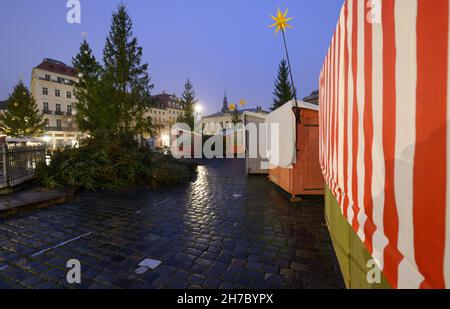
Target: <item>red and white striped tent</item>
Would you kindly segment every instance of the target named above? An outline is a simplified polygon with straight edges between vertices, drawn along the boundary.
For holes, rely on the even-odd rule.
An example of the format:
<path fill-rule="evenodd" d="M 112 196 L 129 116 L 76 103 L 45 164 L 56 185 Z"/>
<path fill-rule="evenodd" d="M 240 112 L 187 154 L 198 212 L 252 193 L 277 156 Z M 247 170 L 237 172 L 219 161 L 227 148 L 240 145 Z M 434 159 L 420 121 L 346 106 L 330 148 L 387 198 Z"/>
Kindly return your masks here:
<path fill-rule="evenodd" d="M 328 184 L 339 203 L 343 214 L 366 246 L 392 286 L 396 288 L 450 288 L 450 228 L 450 155 L 450 120 L 449 35 L 449 0 L 347 0 L 344 5 L 320 77 L 320 157 L 322 169 Z"/>

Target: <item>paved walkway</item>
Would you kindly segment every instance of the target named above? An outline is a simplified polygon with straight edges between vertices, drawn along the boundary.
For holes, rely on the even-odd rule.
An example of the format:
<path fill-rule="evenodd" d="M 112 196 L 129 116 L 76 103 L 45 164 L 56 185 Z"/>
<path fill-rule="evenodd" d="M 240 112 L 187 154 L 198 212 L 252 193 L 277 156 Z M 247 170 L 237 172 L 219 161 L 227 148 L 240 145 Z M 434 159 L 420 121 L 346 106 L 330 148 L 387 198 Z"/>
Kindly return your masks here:
<path fill-rule="evenodd" d="M 199 167 L 197 181 L 180 187 L 153 192 L 119 191 L 83 194 L 70 203 L 50 208 L 33 211 L 0 220 L 0 288 L 238 288 L 343 288 L 343 283 L 324 220 L 323 206 L 316 202 L 301 206 L 292 205 L 263 176 L 246 177 L 242 160 L 216 160 Z M 78 285 L 69 285 L 66 280 L 66 264 L 69 259 L 79 259 L 82 269 L 82 283 Z M 162 264 L 155 270 L 139 275 L 134 273 L 138 263 L 146 258 L 161 260 Z"/>

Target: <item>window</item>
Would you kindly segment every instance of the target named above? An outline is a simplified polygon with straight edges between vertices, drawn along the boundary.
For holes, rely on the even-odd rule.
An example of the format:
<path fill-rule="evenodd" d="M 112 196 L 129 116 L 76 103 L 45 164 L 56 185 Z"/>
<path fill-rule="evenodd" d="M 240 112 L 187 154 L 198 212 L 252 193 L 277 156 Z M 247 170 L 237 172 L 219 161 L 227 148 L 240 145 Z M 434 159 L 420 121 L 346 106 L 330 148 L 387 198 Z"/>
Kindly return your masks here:
<path fill-rule="evenodd" d="M 67 98 L 70 99 L 72 98 L 72 93 L 71 92 L 67 92 L 66 95 Z"/>
<path fill-rule="evenodd" d="M 45 127 L 49 127 L 49 119 L 45 119 L 44 121 Z"/>
<path fill-rule="evenodd" d="M 60 83 L 64 83 L 64 78 L 58 77 L 57 78 L 57 82 Z"/>
<path fill-rule="evenodd" d="M 60 129 L 62 128 L 62 123 L 60 119 L 59 119 L 55 122 L 57 122 L 57 128 Z"/>
<path fill-rule="evenodd" d="M 67 108 L 67 113 L 69 116 L 72 115 L 72 105 L 68 105 Z"/>
<path fill-rule="evenodd" d="M 61 112 L 61 104 L 57 103 L 56 104 L 56 112 L 59 113 Z"/>
<path fill-rule="evenodd" d="M 43 86 L 42 91 L 43 95 L 48 95 L 48 88 L 44 87 Z"/>
<path fill-rule="evenodd" d="M 49 103 L 47 102 L 43 102 L 43 109 L 44 111 L 48 111 L 49 109 Z"/>
<path fill-rule="evenodd" d="M 46 81 L 50 81 L 51 80 L 51 76 L 49 74 L 45 74 L 45 79 Z"/>
<path fill-rule="evenodd" d="M 56 97 L 60 97 L 60 90 L 56 89 L 55 90 L 55 95 Z"/>

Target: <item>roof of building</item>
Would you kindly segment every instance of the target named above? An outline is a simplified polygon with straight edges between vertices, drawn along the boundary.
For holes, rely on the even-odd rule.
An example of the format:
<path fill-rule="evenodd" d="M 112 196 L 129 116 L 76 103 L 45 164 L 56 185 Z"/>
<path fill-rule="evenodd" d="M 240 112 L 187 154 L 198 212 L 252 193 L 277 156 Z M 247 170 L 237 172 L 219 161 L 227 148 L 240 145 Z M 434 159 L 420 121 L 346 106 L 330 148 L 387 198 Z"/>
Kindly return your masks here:
<path fill-rule="evenodd" d="M 308 102 L 310 103 L 317 104 L 319 99 L 319 91 L 317 90 L 315 90 L 308 96 L 304 98 L 303 99 L 304 102 Z"/>
<path fill-rule="evenodd" d="M 7 100 L 3 100 L 5 101 L 0 101 L 0 110 L 5 110 L 6 108 Z"/>
<path fill-rule="evenodd" d="M 239 110 L 237 111 L 241 114 L 245 112 L 250 112 L 264 114 L 269 114 L 269 112 L 264 110 L 260 107 L 256 107 L 258 108 L 252 108 Z M 230 113 L 219 112 L 203 117 L 204 118 L 210 118 L 217 117 L 228 116 L 232 114 Z"/>
<path fill-rule="evenodd" d="M 174 109 L 183 109 L 183 107 L 176 96 L 174 95 L 168 94 L 163 92 L 163 93 L 152 96 L 152 100 L 155 108 L 161 109 L 165 109 L 169 108 Z"/>
<path fill-rule="evenodd" d="M 44 58 L 42 63 L 35 68 L 39 69 L 59 74 L 64 75 L 75 77 L 77 77 L 77 76 L 75 68 L 71 67 L 60 61 L 48 58 Z"/>

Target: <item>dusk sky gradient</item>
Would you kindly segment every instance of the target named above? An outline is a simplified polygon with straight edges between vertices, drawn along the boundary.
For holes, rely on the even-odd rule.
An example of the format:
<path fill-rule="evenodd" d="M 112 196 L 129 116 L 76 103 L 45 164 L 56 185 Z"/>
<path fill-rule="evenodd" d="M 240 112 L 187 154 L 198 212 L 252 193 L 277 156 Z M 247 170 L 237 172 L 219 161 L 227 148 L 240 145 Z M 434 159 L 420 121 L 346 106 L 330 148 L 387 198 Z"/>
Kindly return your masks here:
<path fill-rule="evenodd" d="M 296 85 L 301 98 L 318 88 L 318 76 L 344 0 L 147 0 L 123 0 L 134 23 L 134 33 L 143 49 L 143 60 L 149 63 L 149 72 L 155 87 L 153 94 L 162 92 L 181 94 L 185 80 L 191 78 L 198 98 L 204 108 L 204 114 L 212 114 L 220 109 L 225 88 L 230 102 L 237 102 L 241 99 L 245 99 L 249 108 L 259 104 L 268 109 L 272 102 L 274 83 L 279 62 L 285 56 L 281 35 L 275 36 L 273 29 L 267 29 L 272 22 L 269 15 L 275 15 L 278 6 L 283 10 L 289 7 L 289 16 L 296 17 L 291 23 L 295 29 L 288 29 L 287 37 Z M 81 0 L 82 9 L 81 24 L 67 24 L 66 19 L 66 0 L 16 0 L 12 1 L 0 0 L 0 100 L 5 100 L 19 79 L 30 85 L 31 70 L 45 58 L 57 59 L 71 65 L 71 58 L 78 52 L 83 32 L 87 32 L 87 38 L 97 58 L 102 59 L 102 52 L 113 14 L 121 0 Z"/>

